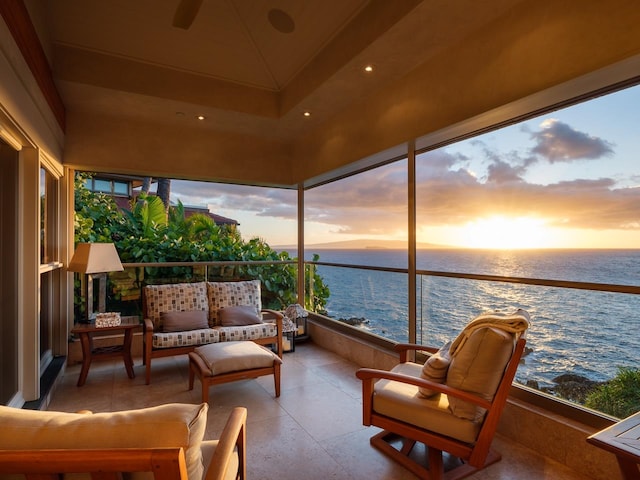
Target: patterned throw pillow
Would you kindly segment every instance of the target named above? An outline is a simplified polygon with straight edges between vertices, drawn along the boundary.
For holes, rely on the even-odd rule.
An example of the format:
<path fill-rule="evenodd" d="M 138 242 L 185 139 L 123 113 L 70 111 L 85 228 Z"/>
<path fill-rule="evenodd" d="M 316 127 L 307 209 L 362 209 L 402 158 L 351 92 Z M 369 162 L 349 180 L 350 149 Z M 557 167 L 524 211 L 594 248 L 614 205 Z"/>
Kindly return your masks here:
<path fill-rule="evenodd" d="M 435 353 L 428 358 L 423 367 L 421 373 L 421 378 L 440 384 L 445 383 L 447 373 L 451 360 L 449 353 L 451 342 L 451 340 L 444 345 Z M 424 387 L 420 387 L 419 390 L 420 395 L 427 398 L 438 394 L 439 392 Z"/>

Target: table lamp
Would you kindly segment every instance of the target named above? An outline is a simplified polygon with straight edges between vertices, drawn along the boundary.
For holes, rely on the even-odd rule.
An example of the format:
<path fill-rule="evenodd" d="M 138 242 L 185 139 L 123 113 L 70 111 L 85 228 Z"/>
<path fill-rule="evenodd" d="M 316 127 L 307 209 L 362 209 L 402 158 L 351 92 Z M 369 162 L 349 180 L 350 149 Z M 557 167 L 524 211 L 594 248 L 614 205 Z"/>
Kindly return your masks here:
<path fill-rule="evenodd" d="M 85 301 L 85 315 L 83 321 L 88 323 L 91 322 L 94 316 L 93 309 L 93 284 L 95 280 L 99 280 L 98 303 L 98 312 L 105 312 L 106 296 L 106 272 L 123 271 L 124 269 L 121 263 L 116 249 L 114 243 L 79 243 L 69 264 L 68 271 L 81 273 L 87 276 L 82 276 L 81 280 L 84 284 L 83 289 L 83 294 Z"/>

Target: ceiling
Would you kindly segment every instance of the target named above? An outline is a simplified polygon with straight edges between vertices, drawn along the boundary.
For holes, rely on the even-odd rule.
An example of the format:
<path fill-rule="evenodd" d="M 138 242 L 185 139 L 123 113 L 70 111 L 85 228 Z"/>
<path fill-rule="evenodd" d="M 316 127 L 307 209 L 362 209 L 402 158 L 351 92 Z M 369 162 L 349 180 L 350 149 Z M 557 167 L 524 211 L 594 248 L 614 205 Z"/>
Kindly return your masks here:
<path fill-rule="evenodd" d="M 103 115 L 170 124 L 193 124 L 194 128 L 208 128 L 287 141 L 319 125 L 356 101 L 361 101 L 412 70 L 432 56 L 457 43 L 502 15 L 521 0 L 492 0 L 490 9 L 475 0 L 271 0 L 204 0 L 188 30 L 174 26 L 174 14 L 182 0 L 57 0 L 44 2 L 45 17 L 39 19 L 49 33 L 47 53 L 52 63 L 55 80 L 68 112 L 98 112 Z M 363 68 L 370 63 L 375 70 L 368 74 Z M 310 117 L 302 116 L 305 111 L 312 112 Z M 195 120 L 201 114 L 206 120 Z"/>

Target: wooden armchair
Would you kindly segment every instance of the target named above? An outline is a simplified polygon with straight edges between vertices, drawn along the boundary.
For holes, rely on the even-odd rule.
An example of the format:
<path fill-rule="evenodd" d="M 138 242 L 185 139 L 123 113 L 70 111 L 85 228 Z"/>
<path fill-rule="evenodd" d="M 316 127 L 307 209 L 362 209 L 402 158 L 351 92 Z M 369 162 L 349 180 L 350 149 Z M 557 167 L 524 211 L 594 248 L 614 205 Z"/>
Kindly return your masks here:
<path fill-rule="evenodd" d="M 395 347 L 400 355 L 400 363 L 390 371 L 362 368 L 355 374 L 362 380 L 363 398 L 363 425 L 380 427 L 384 430 L 371 438 L 371 444 L 421 478 L 434 480 L 445 479 L 450 480 L 463 478 L 501 459 L 501 455 L 490 449 L 493 438 L 525 345 L 524 335 L 505 332 L 497 333 L 492 329 L 479 329 L 467 338 L 458 358 L 453 357 L 444 384 L 424 378 L 422 365 L 408 361 L 408 351 L 423 351 L 433 356 L 438 349 L 412 344 L 400 344 Z M 418 460 L 416 454 L 410 455 L 417 441 L 427 446 L 427 463 Z M 471 375 L 461 380 L 453 370 L 461 367 Z M 434 395 L 428 398 L 420 394 L 420 388 L 430 390 Z M 472 364 L 454 366 L 455 362 L 468 362 Z M 443 452 L 447 452 L 451 458 L 443 459 Z M 496 337 L 487 343 L 489 337 Z"/>
<path fill-rule="evenodd" d="M 42 411 L 26 411 L 0 406 L 0 418 L 6 438 L 0 440 L 0 478 L 10 475 L 21 475 L 28 480 L 59 480 L 69 473 L 82 474 L 96 480 L 114 480 L 123 478 L 122 473 L 130 473 L 133 480 L 154 478 L 158 480 L 246 480 L 246 407 L 237 407 L 233 409 L 218 440 L 200 440 L 206 429 L 207 405 L 183 405 L 175 404 L 133 411 L 98 414 L 85 413 L 79 414 Z M 186 446 L 164 446 L 187 441 L 191 442 Z M 149 438 L 150 428 L 155 434 L 156 438 Z"/>

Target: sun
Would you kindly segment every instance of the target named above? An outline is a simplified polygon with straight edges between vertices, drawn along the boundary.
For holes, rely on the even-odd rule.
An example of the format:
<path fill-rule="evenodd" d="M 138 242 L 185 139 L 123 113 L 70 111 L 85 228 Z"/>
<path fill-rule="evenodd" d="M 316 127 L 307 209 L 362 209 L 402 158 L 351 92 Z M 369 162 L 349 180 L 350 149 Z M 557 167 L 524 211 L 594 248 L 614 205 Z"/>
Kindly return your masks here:
<path fill-rule="evenodd" d="M 544 219 L 525 217 L 492 216 L 487 218 L 483 218 L 470 222 L 463 227 L 460 240 L 464 246 L 472 248 L 497 249 L 532 249 L 549 247 L 553 242 L 553 236 Z"/>

